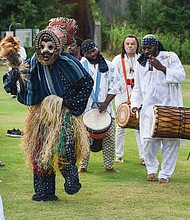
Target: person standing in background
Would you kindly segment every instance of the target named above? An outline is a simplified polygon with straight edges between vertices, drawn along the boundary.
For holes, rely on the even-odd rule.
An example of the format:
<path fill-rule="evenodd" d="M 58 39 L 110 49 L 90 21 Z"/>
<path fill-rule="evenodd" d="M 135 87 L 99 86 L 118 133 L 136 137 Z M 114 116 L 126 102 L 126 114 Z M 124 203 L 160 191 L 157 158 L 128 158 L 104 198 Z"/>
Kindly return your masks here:
<path fill-rule="evenodd" d="M 112 62 L 116 68 L 119 73 L 122 85 L 120 94 L 116 95 L 115 99 L 116 111 L 120 105 L 125 102 L 127 102 L 130 106 L 130 98 L 134 84 L 135 70 L 135 68 L 138 56 L 139 56 L 138 52 L 139 44 L 138 39 L 133 35 L 129 35 L 124 38 L 122 45 L 122 52 L 116 56 L 114 58 Z M 124 146 L 125 140 L 126 128 L 122 128 L 117 125 L 116 130 L 116 158 L 115 162 L 124 162 L 123 158 L 124 154 Z M 140 133 L 138 130 L 134 130 L 134 131 L 136 138 L 141 164 L 144 165 L 144 153 L 143 146 L 140 139 Z"/>
<path fill-rule="evenodd" d="M 19 46 L 18 54 L 19 56 L 19 60 L 22 62 L 20 63 L 24 63 L 25 59 L 26 61 L 27 56 L 25 48 L 22 46 L 21 47 L 20 41 L 18 37 L 14 37 L 13 35 L 13 40 L 14 38 L 15 42 L 18 42 Z M 9 71 L 13 68 L 9 67 Z"/>
<path fill-rule="evenodd" d="M 21 62 L 22 63 L 24 63 L 25 59 L 26 61 L 27 56 L 25 48 L 22 46 L 21 47 L 20 41 L 18 37 L 14 37 L 15 40 L 19 43 L 19 47 L 20 47 L 18 51 L 19 59 Z M 18 130 L 10 130 L 10 134 L 14 133 L 13 134 L 16 132 L 16 135 L 22 136 L 19 134 L 20 130 L 16 131 Z M 13 99 L 18 97 L 16 95 L 12 95 L 11 98 Z M 9 67 L 9 71 L 13 68 Z"/>
<path fill-rule="evenodd" d="M 67 52 L 71 55 L 75 57 L 79 60 L 83 59 L 82 58 L 81 48 L 81 44 L 83 41 L 83 39 L 77 36 L 74 36 L 73 41 L 72 39 L 71 43 L 67 48 Z"/>
<path fill-rule="evenodd" d="M 24 47 L 20 46 L 20 47 L 19 53 L 20 59 L 23 63 L 26 59 L 27 57 L 26 51 Z M 19 40 L 19 42 L 20 42 L 20 41 Z"/>

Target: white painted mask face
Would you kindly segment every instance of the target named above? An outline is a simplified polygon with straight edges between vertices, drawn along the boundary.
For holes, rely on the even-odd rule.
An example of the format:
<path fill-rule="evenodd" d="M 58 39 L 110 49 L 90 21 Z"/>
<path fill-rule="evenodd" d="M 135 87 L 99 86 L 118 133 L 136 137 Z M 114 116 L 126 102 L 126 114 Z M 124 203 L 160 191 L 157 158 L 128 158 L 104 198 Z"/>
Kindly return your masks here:
<path fill-rule="evenodd" d="M 51 65 L 55 62 L 59 55 L 61 51 L 62 47 L 59 39 L 52 31 L 45 29 L 41 31 L 37 34 L 37 35 L 34 42 L 34 47 L 37 58 L 39 62 L 43 65 Z"/>
<path fill-rule="evenodd" d="M 50 41 L 45 42 L 47 41 L 42 41 L 41 43 L 40 52 L 45 62 L 48 62 L 52 57 L 54 53 L 55 48 L 53 43 L 54 42 Z"/>

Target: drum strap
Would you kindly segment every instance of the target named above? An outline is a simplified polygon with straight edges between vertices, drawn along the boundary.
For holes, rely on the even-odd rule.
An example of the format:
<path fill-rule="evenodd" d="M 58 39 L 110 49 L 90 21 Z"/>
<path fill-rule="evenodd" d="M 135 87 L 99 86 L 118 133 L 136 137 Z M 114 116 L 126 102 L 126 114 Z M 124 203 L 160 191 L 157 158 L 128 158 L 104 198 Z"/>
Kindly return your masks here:
<path fill-rule="evenodd" d="M 122 67 L 124 75 L 124 77 L 126 84 L 126 90 L 128 99 L 127 104 L 130 105 L 130 98 L 127 84 L 127 74 L 126 70 L 125 61 L 123 57 L 122 56 L 121 54 Z"/>
<path fill-rule="evenodd" d="M 101 73 L 98 66 L 97 76 L 96 80 L 96 84 L 95 93 L 94 90 L 92 90 L 91 95 L 92 99 L 94 103 L 98 103 L 98 96 L 100 84 L 101 78 Z M 89 70 L 87 61 L 84 62 L 84 67 L 87 72 L 89 73 Z"/>

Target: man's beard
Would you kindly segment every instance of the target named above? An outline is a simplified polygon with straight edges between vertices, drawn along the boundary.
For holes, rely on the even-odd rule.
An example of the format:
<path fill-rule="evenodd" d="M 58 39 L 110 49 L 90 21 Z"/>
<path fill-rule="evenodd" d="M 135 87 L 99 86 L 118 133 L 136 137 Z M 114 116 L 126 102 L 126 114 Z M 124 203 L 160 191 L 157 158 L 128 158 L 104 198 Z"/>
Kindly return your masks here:
<path fill-rule="evenodd" d="M 89 59 L 88 57 L 88 60 L 89 62 L 93 64 L 97 64 L 99 61 L 100 52 L 98 50 L 98 52 L 97 56 L 95 56 Z"/>

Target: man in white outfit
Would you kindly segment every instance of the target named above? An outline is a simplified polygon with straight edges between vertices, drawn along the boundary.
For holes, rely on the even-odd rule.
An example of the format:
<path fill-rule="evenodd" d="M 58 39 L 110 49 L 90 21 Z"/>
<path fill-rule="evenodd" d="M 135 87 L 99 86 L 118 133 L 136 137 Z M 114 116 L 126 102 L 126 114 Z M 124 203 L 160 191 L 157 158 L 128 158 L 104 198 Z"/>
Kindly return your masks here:
<path fill-rule="evenodd" d="M 176 54 L 172 52 L 166 52 L 163 47 L 160 41 L 156 39 L 154 35 L 148 34 L 142 40 L 142 55 L 138 59 L 138 63 L 136 67 L 136 73 L 135 84 L 131 99 L 131 103 L 132 111 L 135 113 L 142 104 L 140 123 L 140 134 L 144 146 L 145 162 L 148 174 L 147 179 L 150 181 L 155 181 L 157 172 L 159 183 L 168 183 L 175 169 L 180 145 L 180 139 L 174 138 L 151 138 L 151 123 L 153 115 L 153 109 L 154 105 L 168 106 L 183 107 L 182 93 L 180 85 L 185 79 L 185 72 L 180 60 Z M 159 163 L 157 159 L 157 155 L 160 148 L 162 152 L 161 170 L 158 172 L 158 167 Z M 139 102 L 139 97 L 141 98 L 141 102 Z"/>
<path fill-rule="evenodd" d="M 139 55 L 138 52 L 139 45 L 138 40 L 135 35 L 129 35 L 124 38 L 122 45 L 122 52 L 116 56 L 114 58 L 112 62 L 116 68 L 119 73 L 121 81 L 121 83 L 120 94 L 116 95 L 115 99 L 116 111 L 120 105 L 125 102 L 130 103 L 130 98 L 131 94 L 134 84 L 135 71 L 137 59 Z M 122 128 L 117 125 L 116 130 L 116 162 L 124 162 L 123 158 L 124 154 L 124 146 L 125 140 L 126 128 Z M 142 165 L 146 165 L 144 163 L 144 151 L 143 146 L 140 139 L 140 134 L 138 130 L 134 130 L 138 147 L 140 160 Z M 122 58 L 124 61 L 124 67 L 122 64 Z M 123 67 L 124 69 L 125 67 L 126 76 L 125 76 Z"/>
<path fill-rule="evenodd" d="M 90 96 L 85 111 L 86 112 L 96 107 L 100 113 L 107 111 L 110 115 L 112 119 L 111 121 L 110 130 L 106 136 L 102 138 L 102 149 L 104 168 L 104 172 L 118 172 L 118 170 L 114 169 L 113 165 L 114 161 L 115 141 L 115 128 L 114 124 L 115 124 L 114 120 L 115 116 L 112 104 L 112 100 L 114 99 L 116 95 L 119 91 L 120 84 L 120 80 L 117 71 L 112 63 L 104 58 L 100 53 L 94 41 L 90 39 L 85 39 L 81 46 L 84 57 L 81 62 L 84 67 L 94 80 L 94 84 L 93 91 Z M 87 169 L 90 157 L 90 152 L 83 158 L 83 159 L 79 166 L 79 172 L 87 172 Z M 91 142 L 95 140 L 90 139 Z"/>

